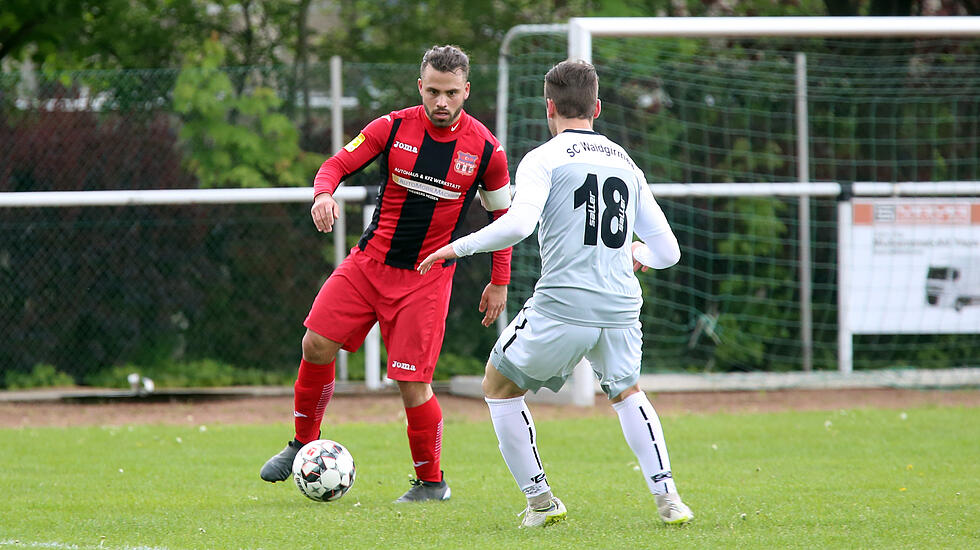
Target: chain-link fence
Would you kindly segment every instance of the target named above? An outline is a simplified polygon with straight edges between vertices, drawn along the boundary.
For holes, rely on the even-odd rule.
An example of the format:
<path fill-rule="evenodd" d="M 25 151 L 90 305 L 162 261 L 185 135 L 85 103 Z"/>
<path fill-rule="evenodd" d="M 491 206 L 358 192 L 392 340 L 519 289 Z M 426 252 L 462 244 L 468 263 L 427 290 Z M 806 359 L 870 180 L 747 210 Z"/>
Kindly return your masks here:
<path fill-rule="evenodd" d="M 128 372 L 151 374 L 160 386 L 290 382 L 299 359 L 303 320 L 319 286 L 334 266 L 333 240 L 314 231 L 307 204 L 281 204 L 27 208 L 0 207 L 0 334 L 0 388 L 56 384 L 125 385 Z M 200 163 L 187 139 L 188 116 L 173 107 L 181 70 L 0 74 L 0 192 L 198 188 Z M 279 101 L 274 114 L 285 115 L 296 130 L 298 145 L 317 165 L 332 153 L 329 64 L 312 66 L 301 84 L 291 66 L 223 70 L 236 97 L 248 98 L 259 88 L 273 89 Z M 375 116 L 418 103 L 418 65 L 344 64 L 343 71 L 344 140 L 351 138 Z M 478 298 L 490 275 L 489 258 L 460 261 L 448 324 L 450 333 L 466 333 L 467 338 L 447 338 L 438 376 L 479 371 L 496 333 L 479 325 Z M 468 111 L 492 126 L 496 67 L 473 66 Z M 255 128 L 258 114 L 233 110 L 204 135 L 216 142 L 234 127 Z M 353 245 L 359 236 L 362 204 L 348 204 L 347 245 Z M 352 177 L 344 185 L 377 185 L 378 171 L 372 167 Z M 485 214 L 474 206 L 467 221 L 475 228 L 485 223 Z M 362 376 L 362 361 L 349 361 L 351 378 Z M 315 167 L 304 181 L 310 186 Z"/>
<path fill-rule="evenodd" d="M 169 385 L 289 382 L 300 356 L 301 323 L 319 286 L 334 266 L 333 240 L 314 231 L 306 205 L 265 205 L 0 208 L 0 383 L 3 387 L 58 383 L 123 384 L 129 370 L 153 373 Z M 330 65 L 322 63 L 301 74 L 293 67 L 0 74 L 0 192 L 196 188 L 204 182 L 249 185 L 309 185 L 317 165 L 332 152 Z M 679 39 L 653 45 L 630 40 L 596 43 L 605 107 L 596 127 L 625 145 L 653 182 L 795 182 L 791 75 L 793 46 L 746 43 L 735 47 Z M 916 40 L 858 43 L 820 41 L 810 53 L 811 179 L 817 181 L 978 181 L 977 41 Z M 782 370 L 797 368 L 797 204 L 791 200 L 746 201 L 662 200 L 687 259 L 657 279 L 644 313 L 644 327 L 658 337 L 646 346 L 648 355 L 679 369 Z M 531 38 L 511 55 L 507 147 L 512 170 L 525 152 L 547 138 L 541 95 L 541 75 L 567 51 L 563 36 Z M 489 254 L 460 261 L 438 376 L 479 372 L 497 332 L 479 325 L 478 301 L 489 276 Z M 418 103 L 418 65 L 342 64 L 343 140 L 383 113 Z M 836 360 L 836 203 L 826 200 L 812 202 L 815 366 L 830 369 Z M 962 366 L 976 364 L 975 334 L 861 337 L 854 339 L 863 366 Z M 467 111 L 494 127 L 497 66 L 473 66 Z M 537 248 L 530 238 L 516 248 L 512 308 L 530 293 L 537 275 Z M 348 203 L 347 245 L 360 234 L 361 205 Z M 344 185 L 376 185 L 378 168 L 368 167 Z M 468 230 L 485 224 L 485 214 L 475 206 L 468 217 Z M 359 377 L 360 359 L 349 361 L 351 378 Z M 669 315 L 656 309 L 671 304 Z"/>

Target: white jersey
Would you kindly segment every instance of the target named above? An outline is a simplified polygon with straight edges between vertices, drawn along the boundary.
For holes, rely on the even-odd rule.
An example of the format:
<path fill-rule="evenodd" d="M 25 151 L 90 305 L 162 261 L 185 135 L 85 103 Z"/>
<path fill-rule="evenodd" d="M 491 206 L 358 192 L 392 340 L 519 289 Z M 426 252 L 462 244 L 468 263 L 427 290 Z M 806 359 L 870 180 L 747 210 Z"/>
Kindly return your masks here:
<path fill-rule="evenodd" d="M 540 278 L 535 287 L 531 306 L 543 314 L 561 321 L 590 326 L 627 327 L 637 323 L 642 302 L 640 285 L 633 271 L 633 260 L 630 250 L 638 206 L 644 200 L 653 200 L 644 176 L 622 147 L 600 134 L 585 130 L 566 130 L 526 155 L 519 165 L 515 178 L 519 185 L 526 183 L 549 187 L 548 197 L 541 214 L 538 235 L 542 264 Z M 664 231 L 670 231 L 664 218 Z"/>
<path fill-rule="evenodd" d="M 519 164 L 515 177 L 516 191 L 510 210 L 492 224 L 453 243 L 454 252 L 461 256 L 503 248 L 524 239 L 540 223 L 538 234 L 542 262 L 541 274 L 529 304 L 541 314 L 566 323 L 600 327 L 631 327 L 637 323 L 642 300 L 639 282 L 633 272 L 632 237 L 635 231 L 650 247 L 641 246 L 635 259 L 651 267 L 662 268 L 675 264 L 680 255 L 676 240 L 641 171 L 622 148 L 602 135 L 588 130 L 568 129 L 528 153 Z"/>

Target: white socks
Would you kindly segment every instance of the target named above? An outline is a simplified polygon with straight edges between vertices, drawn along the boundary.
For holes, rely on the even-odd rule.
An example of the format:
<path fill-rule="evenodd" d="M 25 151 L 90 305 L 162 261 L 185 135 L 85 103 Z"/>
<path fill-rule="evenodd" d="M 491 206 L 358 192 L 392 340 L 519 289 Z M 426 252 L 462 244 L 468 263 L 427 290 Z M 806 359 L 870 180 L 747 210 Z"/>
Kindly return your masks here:
<path fill-rule="evenodd" d="M 550 489 L 536 448 L 536 432 L 530 412 L 522 396 L 508 399 L 486 399 L 503 458 L 519 487 L 532 502 L 543 501 L 545 496 L 550 497 Z M 651 493 L 657 495 L 676 494 L 676 487 L 672 478 L 669 459 L 661 425 L 657 414 L 644 392 L 638 392 L 612 405 L 618 415 L 625 438 L 637 458 Z"/>
<path fill-rule="evenodd" d="M 503 458 L 519 487 L 533 504 L 545 498 L 533 498 L 546 496 L 550 500 L 550 487 L 546 479 L 536 447 L 536 431 L 529 411 L 525 404 L 524 396 L 507 399 L 497 399 L 485 398 L 490 410 L 490 415 L 499 443 L 499 447 Z"/>
<path fill-rule="evenodd" d="M 676 493 L 676 488 L 671 473 L 669 459 L 661 425 L 657 414 L 644 392 L 636 392 L 620 402 L 612 404 L 619 417 L 622 429 L 627 442 L 637 458 L 651 493 L 658 495 Z"/>

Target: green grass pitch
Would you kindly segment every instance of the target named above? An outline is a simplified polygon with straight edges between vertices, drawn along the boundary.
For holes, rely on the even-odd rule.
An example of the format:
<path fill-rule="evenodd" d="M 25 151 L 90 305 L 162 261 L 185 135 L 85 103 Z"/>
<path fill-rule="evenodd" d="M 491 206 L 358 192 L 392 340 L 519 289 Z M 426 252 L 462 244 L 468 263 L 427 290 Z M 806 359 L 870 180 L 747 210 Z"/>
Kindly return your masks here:
<path fill-rule="evenodd" d="M 663 420 L 678 488 L 697 518 L 683 528 L 662 525 L 614 416 L 538 422 L 539 446 L 552 487 L 568 506 L 568 522 L 536 532 L 516 529 L 525 502 L 501 459 L 490 422 L 446 422 L 442 461 L 454 494 L 450 502 L 395 506 L 391 501 L 407 489 L 411 469 L 403 423 L 325 426 L 324 436 L 345 443 L 356 459 L 357 480 L 350 492 L 336 503 L 317 503 L 304 498 L 291 482 L 269 485 L 258 478 L 259 467 L 289 437 L 290 425 L 139 426 L 0 430 L 0 548 L 217 549 L 248 548 L 469 548 L 980 548 L 980 408 L 921 408 L 902 411 L 865 409 L 764 414 L 665 416 Z"/>

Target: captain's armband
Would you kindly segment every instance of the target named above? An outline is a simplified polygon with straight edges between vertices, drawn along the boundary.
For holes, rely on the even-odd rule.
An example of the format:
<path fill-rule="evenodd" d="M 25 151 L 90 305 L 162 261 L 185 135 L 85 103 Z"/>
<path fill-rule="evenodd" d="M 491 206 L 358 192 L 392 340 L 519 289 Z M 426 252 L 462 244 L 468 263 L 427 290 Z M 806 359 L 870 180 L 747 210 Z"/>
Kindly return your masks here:
<path fill-rule="evenodd" d="M 495 190 L 488 190 L 481 188 L 478 189 L 482 204 L 487 211 L 495 211 L 509 208 L 511 201 L 510 185 L 505 185 Z"/>

